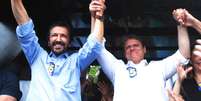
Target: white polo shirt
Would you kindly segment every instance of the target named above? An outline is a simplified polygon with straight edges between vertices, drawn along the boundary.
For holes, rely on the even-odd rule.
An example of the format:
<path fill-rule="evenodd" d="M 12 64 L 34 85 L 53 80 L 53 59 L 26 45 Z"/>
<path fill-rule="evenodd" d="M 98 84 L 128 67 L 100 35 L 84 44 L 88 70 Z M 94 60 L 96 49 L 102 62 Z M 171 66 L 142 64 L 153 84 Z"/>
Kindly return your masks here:
<path fill-rule="evenodd" d="M 126 64 L 121 60 L 116 59 L 112 54 L 105 49 L 104 48 L 98 58 L 98 60 L 102 67 L 102 69 L 107 76 L 111 81 L 113 83 L 114 89 L 114 94 L 113 101 L 166 101 L 168 100 L 166 92 L 165 85 L 166 80 L 176 73 L 176 68 L 178 64 L 188 62 L 188 60 L 183 57 L 179 51 L 178 51 L 174 54 L 162 60 L 158 61 L 152 61 L 148 64 L 146 60 L 142 60 L 139 64 L 135 64 L 131 61 L 130 61 Z"/>

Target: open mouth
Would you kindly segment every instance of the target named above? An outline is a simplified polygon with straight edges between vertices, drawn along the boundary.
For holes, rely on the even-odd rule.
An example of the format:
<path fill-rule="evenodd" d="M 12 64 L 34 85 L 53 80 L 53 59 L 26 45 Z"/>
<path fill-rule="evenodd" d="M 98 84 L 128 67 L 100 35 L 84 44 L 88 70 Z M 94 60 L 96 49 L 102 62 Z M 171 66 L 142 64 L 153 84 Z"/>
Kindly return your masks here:
<path fill-rule="evenodd" d="M 58 49 L 62 49 L 64 46 L 60 44 L 57 44 L 53 46 L 55 47 L 53 48 Z"/>

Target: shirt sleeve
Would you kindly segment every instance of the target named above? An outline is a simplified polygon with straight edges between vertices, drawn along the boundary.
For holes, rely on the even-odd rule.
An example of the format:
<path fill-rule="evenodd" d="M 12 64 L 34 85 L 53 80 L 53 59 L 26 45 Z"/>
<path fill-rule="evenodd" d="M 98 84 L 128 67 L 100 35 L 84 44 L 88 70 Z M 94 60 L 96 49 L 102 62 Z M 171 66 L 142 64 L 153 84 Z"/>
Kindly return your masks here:
<path fill-rule="evenodd" d="M 79 49 L 78 54 L 77 63 L 78 63 L 77 65 L 81 68 L 79 69 L 83 70 L 88 66 L 97 58 L 97 54 L 99 54 L 102 47 L 103 49 L 103 46 L 102 45 L 93 34 L 90 34 L 88 38 L 86 43 L 85 43 L 81 49 Z"/>
<path fill-rule="evenodd" d="M 37 37 L 35 32 L 34 29 L 34 25 L 32 20 L 30 19 L 29 21 L 23 24 L 17 26 L 16 30 L 17 36 L 18 39 L 21 45 L 22 49 L 24 52 L 27 59 L 30 65 L 31 64 L 32 64 L 38 55 L 41 47 L 40 46 L 38 42 L 38 37 Z"/>
<path fill-rule="evenodd" d="M 166 80 L 173 76 L 176 72 L 176 69 L 179 64 L 186 64 L 190 61 L 184 57 L 180 52 L 178 49 L 177 52 L 173 54 L 173 55 L 166 58 L 161 61 L 161 65 L 165 68 L 162 69 L 163 71 L 164 80 Z"/>
<path fill-rule="evenodd" d="M 97 59 L 99 63 L 101 66 L 101 68 L 103 71 L 107 76 L 114 85 L 115 80 L 114 82 L 115 78 L 114 80 L 115 76 L 115 72 L 118 67 L 124 67 L 125 65 L 123 61 L 121 60 L 119 60 L 114 56 L 107 50 L 104 48 L 100 51 L 100 54 L 99 54 Z"/>
<path fill-rule="evenodd" d="M 3 71 L 2 73 L 1 71 L 1 77 L 2 79 L 1 84 L 2 82 L 1 87 L 0 95 L 6 95 L 11 96 L 19 100 L 20 100 L 20 99 L 22 95 L 22 94 L 19 88 L 19 82 L 18 78 L 16 74 L 12 72 Z"/>

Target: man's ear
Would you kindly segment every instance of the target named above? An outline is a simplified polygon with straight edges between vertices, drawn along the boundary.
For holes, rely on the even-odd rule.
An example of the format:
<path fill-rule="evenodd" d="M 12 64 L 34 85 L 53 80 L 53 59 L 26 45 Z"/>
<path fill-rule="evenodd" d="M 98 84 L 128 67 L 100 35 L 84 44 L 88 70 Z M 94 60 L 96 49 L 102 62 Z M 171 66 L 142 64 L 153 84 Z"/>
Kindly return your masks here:
<path fill-rule="evenodd" d="M 50 45 L 50 34 L 47 38 L 48 44 L 49 47 Z"/>
<path fill-rule="evenodd" d="M 48 36 L 48 47 L 50 47 L 50 40 Z"/>
<path fill-rule="evenodd" d="M 50 46 L 50 42 L 48 40 L 48 48 Z"/>
<path fill-rule="evenodd" d="M 146 54 L 146 47 L 144 45 L 143 51 L 144 49 L 144 54 Z"/>

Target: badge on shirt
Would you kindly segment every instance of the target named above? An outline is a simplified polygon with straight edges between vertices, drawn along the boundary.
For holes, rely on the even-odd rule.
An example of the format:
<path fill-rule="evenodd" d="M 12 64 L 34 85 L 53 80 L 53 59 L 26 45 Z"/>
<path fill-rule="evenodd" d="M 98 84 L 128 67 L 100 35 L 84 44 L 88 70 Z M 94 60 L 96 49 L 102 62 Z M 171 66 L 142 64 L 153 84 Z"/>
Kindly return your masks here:
<path fill-rule="evenodd" d="M 48 69 L 49 74 L 52 76 L 54 72 L 55 66 L 56 65 L 52 62 L 50 62 Z"/>
<path fill-rule="evenodd" d="M 132 67 L 127 67 L 127 69 L 129 73 L 129 77 L 132 78 L 136 76 L 137 75 L 137 71 L 136 68 Z"/>

